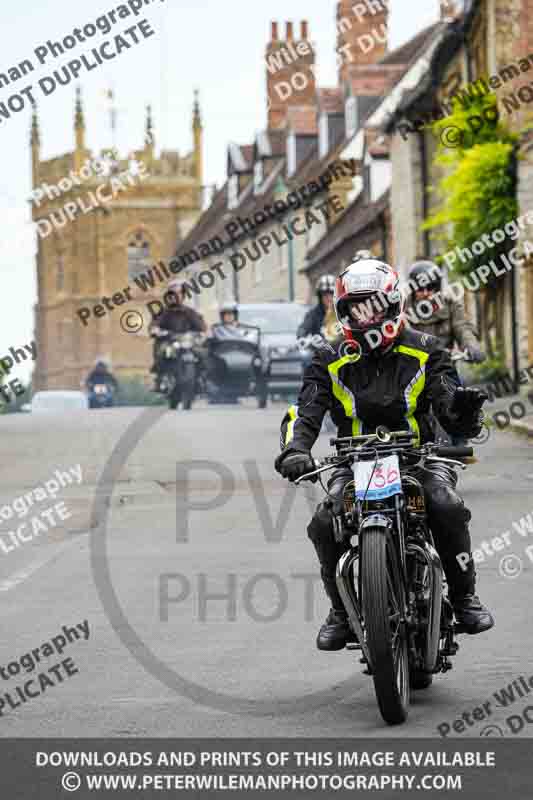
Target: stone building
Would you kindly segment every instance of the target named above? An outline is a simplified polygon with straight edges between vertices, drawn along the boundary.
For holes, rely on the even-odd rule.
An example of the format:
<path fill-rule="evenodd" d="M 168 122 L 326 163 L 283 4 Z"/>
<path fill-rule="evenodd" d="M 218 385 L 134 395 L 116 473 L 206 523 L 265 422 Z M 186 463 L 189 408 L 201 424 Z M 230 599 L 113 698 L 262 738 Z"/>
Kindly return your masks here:
<path fill-rule="evenodd" d="M 440 197 L 432 189 L 442 176 L 442 169 L 433 163 L 438 144 L 431 129 L 421 127 L 405 136 L 407 124 L 412 127 L 435 108 L 445 108 L 456 92 L 475 91 L 467 88 L 482 79 L 497 96 L 503 121 L 517 132 L 521 130 L 527 113 L 527 103 L 521 104 L 521 98 L 531 100 L 528 76 L 521 73 L 533 68 L 533 62 L 525 63 L 533 49 L 533 32 L 531 28 L 532 0 L 468 0 L 462 5 L 442 2 L 443 24 L 421 54 L 410 75 L 399 84 L 394 98 L 376 123 L 391 137 L 392 184 L 391 195 L 392 228 L 401 265 L 405 268 L 418 256 L 435 257 L 446 249 L 442 240 L 421 230 L 422 223 L 440 201 Z M 495 343 L 503 354 L 508 368 L 512 371 L 533 361 L 533 278 L 531 258 L 525 258 L 521 265 L 498 280 L 495 325 L 497 333 Z M 518 161 L 518 194 L 519 216 L 533 208 L 533 162 L 531 154 L 531 134 L 524 134 L 520 144 L 521 156 Z M 475 320 L 487 313 L 486 292 L 466 293 L 466 302 Z M 520 238 L 533 242 L 533 228 L 529 227 Z M 527 94 L 508 99 L 525 85 Z"/>
<path fill-rule="evenodd" d="M 183 157 L 175 150 L 163 150 L 157 158 L 150 108 L 147 115 L 145 145 L 122 159 L 110 150 L 93 155 L 85 144 L 85 123 L 81 97 L 78 89 L 74 122 L 75 148 L 72 152 L 44 161 L 40 155 L 41 139 L 37 115 L 34 110 L 31 134 L 33 197 L 32 217 L 38 228 L 37 275 L 38 299 L 35 309 L 35 331 L 38 355 L 33 381 L 35 389 L 77 389 L 98 358 L 107 359 L 118 378 L 137 375 L 146 376 L 151 360 L 151 344 L 147 334 L 147 324 L 150 318 L 146 303 L 160 296 L 156 288 L 145 293 L 135 286 L 134 278 L 161 260 L 167 261 L 173 256 L 178 242 L 185 238 L 201 214 L 203 173 L 202 160 L 202 126 L 198 101 L 195 100 L 192 123 L 193 151 Z M 125 311 L 139 311 L 144 323 L 139 333 L 127 332 L 128 321 L 120 322 Z M 105 297 L 109 299 L 106 307 L 83 322 L 77 312 L 82 308 L 94 309 Z M 124 300 L 121 309 L 111 298 L 129 286 L 131 302 Z M 88 159 L 99 164 L 100 172 L 88 165 Z"/>

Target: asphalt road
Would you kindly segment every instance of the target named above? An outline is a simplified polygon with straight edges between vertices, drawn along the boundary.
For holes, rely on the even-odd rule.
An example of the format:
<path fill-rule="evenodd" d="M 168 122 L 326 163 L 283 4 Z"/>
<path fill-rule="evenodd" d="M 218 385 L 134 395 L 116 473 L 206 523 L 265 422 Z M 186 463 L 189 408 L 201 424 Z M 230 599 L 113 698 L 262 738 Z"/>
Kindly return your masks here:
<path fill-rule="evenodd" d="M 521 534 L 511 525 L 532 511 L 533 449 L 527 440 L 510 432 L 499 433 L 478 449 L 479 463 L 460 476 L 460 487 L 473 513 L 472 535 L 475 548 L 509 530 L 509 546 L 488 556 L 478 567 L 480 596 L 496 613 L 496 629 L 476 637 L 462 637 L 452 672 L 437 676 L 431 689 L 415 694 L 406 725 L 388 729 L 379 717 L 371 683 L 351 652 L 325 654 L 315 650 L 315 635 L 329 608 L 318 582 L 318 567 L 305 531 L 311 504 L 319 499 L 319 490 L 289 489 L 273 470 L 282 405 L 260 411 L 253 407 L 197 408 L 188 413 L 166 411 L 157 419 L 141 409 L 116 409 L 60 415 L 16 415 L 0 418 L 2 450 L 0 513 L 17 498 L 79 464 L 83 478 L 38 501 L 21 519 L 1 520 L 0 579 L 1 620 L 0 665 L 4 667 L 38 648 L 41 660 L 33 672 L 28 658 L 18 674 L 0 677 L 0 736 L 286 736 L 327 737 L 438 736 L 437 727 L 489 702 L 485 715 L 449 736 L 498 735 L 485 727 L 496 724 L 508 736 L 507 716 L 521 713 L 531 701 L 523 689 L 504 709 L 493 697 L 514 680 L 533 675 L 531 609 L 533 558 L 525 552 L 533 537 Z M 79 672 L 69 675 L 58 670 L 36 696 L 15 706 L 16 688 L 67 657 Z M 61 655 L 41 656 L 41 646 L 61 634 L 62 626 L 74 626 L 87 620 L 90 637 L 67 642 Z M 60 501 L 71 516 L 52 525 L 50 514 L 33 539 L 32 517 Z M 24 540 L 17 548 L 8 534 L 25 521 Z M 329 437 L 322 435 L 315 452 L 326 453 Z M 525 723 L 518 736 L 529 736 L 533 727 Z"/>

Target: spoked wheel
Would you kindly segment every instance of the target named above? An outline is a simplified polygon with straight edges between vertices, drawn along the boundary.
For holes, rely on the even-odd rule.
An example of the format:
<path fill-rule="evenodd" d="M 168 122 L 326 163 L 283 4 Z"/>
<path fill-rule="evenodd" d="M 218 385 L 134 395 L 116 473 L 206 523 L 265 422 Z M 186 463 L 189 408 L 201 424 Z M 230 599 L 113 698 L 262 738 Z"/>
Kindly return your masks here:
<path fill-rule="evenodd" d="M 398 724 L 404 722 L 408 716 L 409 686 L 408 642 L 405 627 L 401 622 L 405 606 L 404 593 L 397 553 L 390 538 L 384 530 L 370 527 L 363 535 L 361 561 L 362 603 L 367 643 L 371 662 L 375 691 L 381 715 L 388 724 Z"/>

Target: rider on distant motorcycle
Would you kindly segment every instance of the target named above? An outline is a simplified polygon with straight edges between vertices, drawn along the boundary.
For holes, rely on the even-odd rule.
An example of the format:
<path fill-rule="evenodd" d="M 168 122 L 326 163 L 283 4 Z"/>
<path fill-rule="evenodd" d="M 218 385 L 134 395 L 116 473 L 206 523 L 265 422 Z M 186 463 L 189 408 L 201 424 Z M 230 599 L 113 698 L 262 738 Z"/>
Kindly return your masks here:
<path fill-rule="evenodd" d="M 86 378 L 86 388 L 91 392 L 96 385 L 103 384 L 111 386 L 114 391 L 118 388 L 118 384 L 115 378 L 109 370 L 105 361 L 98 359 L 96 362 L 94 367 Z"/>
<path fill-rule="evenodd" d="M 320 335 L 323 331 L 323 327 L 333 321 L 336 323 L 336 319 L 333 304 L 333 298 L 335 286 L 335 276 L 327 274 L 320 277 L 316 286 L 316 293 L 318 302 L 313 308 L 308 311 L 299 327 L 297 331 L 297 337 L 300 338 Z"/>
<path fill-rule="evenodd" d="M 410 305 L 419 318 L 414 326 L 416 330 L 437 337 L 443 346 L 452 351 L 455 345 L 466 352 L 467 358 L 474 363 L 480 363 L 487 359 L 474 332 L 474 327 L 466 315 L 464 304 L 460 301 L 440 293 L 442 288 L 441 269 L 433 262 L 426 260 L 419 260 L 412 265 L 409 275 L 409 284 L 411 288 Z M 417 303 L 422 303 L 421 309 L 425 309 L 429 303 L 433 309 L 431 316 L 417 314 Z M 451 441 L 455 445 L 467 445 L 467 440 L 463 437 L 454 436 Z M 467 458 L 467 463 L 476 462 L 476 458 Z"/>
<path fill-rule="evenodd" d="M 434 313 L 429 317 L 418 315 L 419 320 L 414 327 L 418 331 L 430 334 L 439 338 L 443 346 L 451 350 L 456 343 L 460 349 L 466 350 L 469 358 L 475 363 L 481 363 L 486 357 L 475 334 L 473 325 L 467 318 L 464 305 L 461 301 L 443 295 L 439 303 L 436 299 L 442 289 L 441 269 L 433 262 L 426 260 L 419 260 L 413 264 L 409 273 L 409 283 L 413 290 L 410 302 L 416 314 L 416 304 L 424 300 L 432 304 Z"/>
<path fill-rule="evenodd" d="M 207 327 L 203 317 L 193 309 L 184 304 L 185 292 L 183 281 L 179 279 L 175 279 L 169 282 L 165 296 L 168 307 L 155 317 L 150 326 L 150 332 L 155 328 L 170 333 L 185 333 L 190 332 L 207 333 Z M 150 371 L 156 375 L 156 389 L 160 389 L 158 377 L 161 363 L 160 353 L 161 345 L 166 341 L 165 337 L 154 338 L 153 358 L 154 362 Z"/>
<path fill-rule="evenodd" d="M 221 306 L 219 310 L 220 324 L 229 327 L 236 327 L 239 325 L 238 304 L 229 302 Z"/>
<path fill-rule="evenodd" d="M 480 408 L 487 396 L 475 389 L 462 389 L 448 352 L 435 337 L 404 328 L 404 304 L 397 273 L 387 264 L 373 258 L 356 260 L 336 280 L 334 307 L 345 338 L 337 347 L 326 344 L 316 350 L 311 366 L 307 368 L 296 405 L 290 407 L 281 425 L 281 453 L 275 462 L 276 470 L 291 481 L 315 469 L 310 450 L 319 434 L 324 415 L 328 409 L 341 437 L 374 432 L 379 424 L 394 430 L 410 428 L 419 444 L 432 439 L 432 430 L 428 419 L 431 404 L 441 424 L 451 434 L 475 437 L 481 429 Z M 450 599 L 458 622 L 470 633 L 478 633 L 493 627 L 494 619 L 475 594 L 475 571 L 472 556 L 466 565 L 460 565 L 457 555 L 472 552 L 468 525 L 471 515 L 456 491 L 457 476 L 453 468 L 445 463 L 434 462 L 416 477 L 424 484 L 429 522 L 448 582 Z M 341 650 L 352 637 L 345 610 L 336 586 L 335 569 L 344 548 L 335 539 L 332 509 L 342 506 L 344 486 L 354 477 L 351 469 L 341 468 L 334 472 L 327 487 L 331 498 L 318 506 L 307 530 L 320 560 L 323 584 L 332 604 L 330 614 L 318 634 L 317 647 L 324 650 Z"/>

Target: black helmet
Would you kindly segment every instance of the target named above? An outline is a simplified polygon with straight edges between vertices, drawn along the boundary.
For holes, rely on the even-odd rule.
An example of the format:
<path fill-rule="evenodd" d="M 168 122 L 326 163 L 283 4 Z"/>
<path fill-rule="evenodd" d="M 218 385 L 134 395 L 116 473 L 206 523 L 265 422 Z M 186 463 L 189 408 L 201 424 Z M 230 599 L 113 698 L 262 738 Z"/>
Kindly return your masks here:
<path fill-rule="evenodd" d="M 327 274 L 320 277 L 317 283 L 316 287 L 316 291 L 319 301 L 322 294 L 327 293 L 333 294 L 335 290 L 335 278 L 332 274 Z"/>
<path fill-rule="evenodd" d="M 220 306 L 219 311 L 219 316 L 222 323 L 224 314 L 228 313 L 232 313 L 236 322 L 238 319 L 238 304 L 234 302 L 227 302 Z"/>
<path fill-rule="evenodd" d="M 434 291 L 440 291 L 442 283 L 442 271 L 440 267 L 432 261 L 426 260 L 419 260 L 414 263 L 411 268 L 409 274 L 409 284 L 412 291 L 415 292 L 420 289 L 428 288 Z"/>

